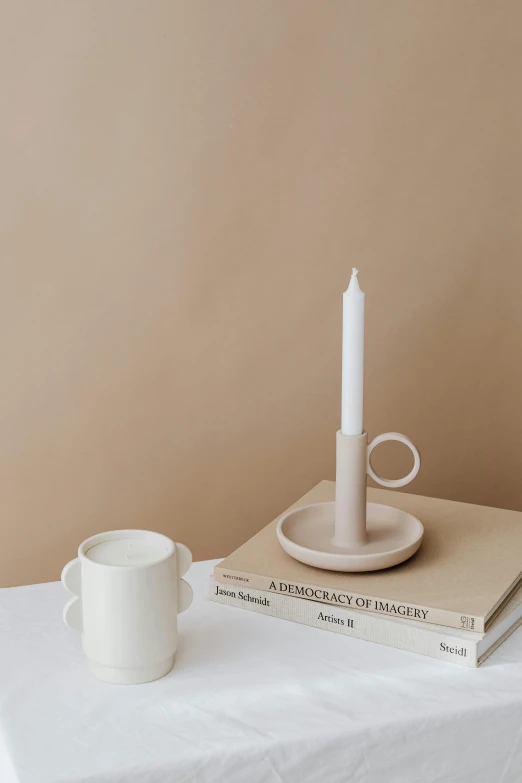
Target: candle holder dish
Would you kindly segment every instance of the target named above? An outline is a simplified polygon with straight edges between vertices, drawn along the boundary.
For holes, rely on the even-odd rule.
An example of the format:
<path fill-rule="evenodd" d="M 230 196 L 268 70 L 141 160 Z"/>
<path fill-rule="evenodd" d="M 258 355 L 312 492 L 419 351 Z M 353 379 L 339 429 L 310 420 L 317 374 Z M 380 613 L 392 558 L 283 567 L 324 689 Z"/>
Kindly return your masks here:
<path fill-rule="evenodd" d="M 332 502 L 312 504 L 289 511 L 280 519 L 277 528 L 278 540 L 285 551 L 296 560 L 321 569 L 346 572 L 363 572 L 384 569 L 398 564 L 410 558 L 420 547 L 424 531 L 422 523 L 412 515 L 394 507 L 366 502 L 366 482 L 368 473 L 379 485 L 389 488 L 401 487 L 412 481 L 420 470 L 420 455 L 413 443 L 403 434 L 392 432 L 377 436 L 369 445 L 366 431 L 362 435 L 348 436 L 339 431 L 336 437 L 336 500 Z M 371 464 L 371 454 L 375 447 L 386 441 L 400 441 L 413 452 L 414 464 L 409 474 L 401 479 L 385 479 L 376 473 Z"/>

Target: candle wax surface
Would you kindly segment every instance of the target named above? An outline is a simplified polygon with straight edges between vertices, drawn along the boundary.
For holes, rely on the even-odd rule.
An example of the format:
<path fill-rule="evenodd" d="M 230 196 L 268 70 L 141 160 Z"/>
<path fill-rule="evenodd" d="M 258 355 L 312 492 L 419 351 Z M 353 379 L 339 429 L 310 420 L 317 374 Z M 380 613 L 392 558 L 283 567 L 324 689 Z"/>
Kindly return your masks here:
<path fill-rule="evenodd" d="M 353 436 L 361 435 L 363 431 L 363 392 L 365 296 L 360 288 L 358 280 L 358 270 L 354 268 L 348 288 L 343 295 L 343 325 L 342 348 L 342 403 L 341 430 L 344 435 Z"/>
<path fill-rule="evenodd" d="M 162 560 L 168 553 L 167 547 L 140 539 L 125 538 L 110 540 L 94 545 L 85 553 L 85 557 L 94 562 L 106 565 L 128 567 L 151 564 Z"/>

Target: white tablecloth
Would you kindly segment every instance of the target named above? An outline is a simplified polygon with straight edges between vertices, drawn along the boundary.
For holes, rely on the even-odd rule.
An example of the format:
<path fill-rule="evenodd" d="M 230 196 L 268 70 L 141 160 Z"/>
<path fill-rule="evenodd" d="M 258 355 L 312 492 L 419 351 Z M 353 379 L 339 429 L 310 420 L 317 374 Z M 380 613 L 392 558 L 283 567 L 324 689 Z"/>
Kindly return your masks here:
<path fill-rule="evenodd" d="M 522 779 L 522 628 L 517 631 L 479 670 L 468 669 L 210 602 L 205 596 L 212 562 L 194 564 L 188 575 L 196 594 L 194 606 L 180 617 L 181 641 L 174 670 L 166 677 L 148 685 L 118 686 L 99 683 L 88 672 L 78 637 L 61 623 L 61 611 L 67 595 L 59 583 L 0 590 L 0 783 L 266 783 L 520 783 Z"/>

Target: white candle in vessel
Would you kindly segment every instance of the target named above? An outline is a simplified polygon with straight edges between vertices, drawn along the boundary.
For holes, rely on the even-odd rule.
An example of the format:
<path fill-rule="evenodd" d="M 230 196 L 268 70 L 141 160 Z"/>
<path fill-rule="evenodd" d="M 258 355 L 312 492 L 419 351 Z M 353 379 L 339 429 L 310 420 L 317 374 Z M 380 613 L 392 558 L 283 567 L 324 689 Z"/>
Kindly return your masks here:
<path fill-rule="evenodd" d="M 166 557 L 169 552 L 168 548 L 157 543 L 153 543 L 142 539 L 124 538 L 109 540 L 96 544 L 85 552 L 85 557 L 94 562 L 106 565 L 129 567 L 155 563 Z"/>
<path fill-rule="evenodd" d="M 365 295 L 361 290 L 357 278 L 358 270 L 354 268 L 349 285 L 343 296 L 342 372 L 342 407 L 341 430 L 344 435 L 361 435 L 363 431 L 363 379 L 364 357 L 364 317 Z"/>

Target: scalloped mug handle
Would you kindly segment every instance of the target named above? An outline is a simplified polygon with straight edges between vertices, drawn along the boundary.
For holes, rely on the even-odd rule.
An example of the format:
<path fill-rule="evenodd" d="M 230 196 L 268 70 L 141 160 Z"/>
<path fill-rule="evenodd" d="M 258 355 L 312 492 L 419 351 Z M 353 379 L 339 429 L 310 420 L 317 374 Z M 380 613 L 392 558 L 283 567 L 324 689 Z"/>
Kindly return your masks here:
<path fill-rule="evenodd" d="M 72 593 L 72 597 L 68 600 L 64 607 L 62 615 L 65 623 L 68 628 L 72 630 L 81 632 L 83 629 L 82 604 L 81 597 L 81 564 L 79 558 L 75 558 L 66 565 L 63 570 L 61 576 L 61 580 L 63 585 L 68 592 Z"/>
<path fill-rule="evenodd" d="M 192 552 L 184 545 L 176 542 L 175 544 L 178 575 L 177 596 L 177 608 L 178 614 L 189 608 L 193 600 L 193 590 L 189 583 L 180 577 L 186 574 L 192 563 Z"/>

